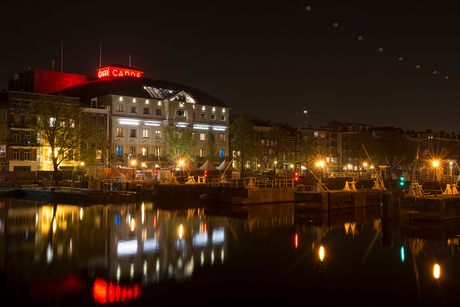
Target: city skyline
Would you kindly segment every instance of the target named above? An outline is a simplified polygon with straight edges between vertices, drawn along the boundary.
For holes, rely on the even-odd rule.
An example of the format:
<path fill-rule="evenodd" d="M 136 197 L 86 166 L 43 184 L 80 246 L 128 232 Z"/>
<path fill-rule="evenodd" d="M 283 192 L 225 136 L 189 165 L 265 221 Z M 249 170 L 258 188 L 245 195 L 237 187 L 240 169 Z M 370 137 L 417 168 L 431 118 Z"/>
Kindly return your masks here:
<path fill-rule="evenodd" d="M 57 71 L 61 70 L 61 42 L 64 47 L 64 72 L 95 76 L 99 67 L 100 46 L 102 45 L 102 66 L 113 64 L 129 65 L 129 56 L 133 67 L 145 71 L 144 77 L 166 80 L 197 88 L 215 97 L 231 107 L 233 114 L 256 115 L 263 120 L 303 126 L 306 118 L 295 109 L 328 114 L 311 114 L 307 120 L 314 126 L 324 125 L 333 120 L 377 126 L 391 126 L 418 131 L 430 130 L 460 133 L 460 125 L 456 121 L 457 80 L 444 78 L 412 65 L 359 40 L 353 35 L 315 11 L 305 11 L 309 5 L 370 40 L 422 65 L 455 77 L 460 77 L 456 64 L 456 52 L 460 47 L 455 40 L 455 5 L 430 4 L 414 6 L 392 1 L 380 4 L 363 2 L 345 3 L 330 0 L 306 2 L 297 1 L 281 2 L 269 1 L 235 2 L 223 5 L 208 1 L 189 3 L 184 1 L 136 3 L 129 6 L 120 1 L 78 4 L 39 4 L 32 2 L 6 4 L 7 14 L 1 22 L 5 31 L 5 47 L 0 50 L 0 91 L 7 88 L 8 76 L 31 68 L 52 69 L 52 59 Z"/>

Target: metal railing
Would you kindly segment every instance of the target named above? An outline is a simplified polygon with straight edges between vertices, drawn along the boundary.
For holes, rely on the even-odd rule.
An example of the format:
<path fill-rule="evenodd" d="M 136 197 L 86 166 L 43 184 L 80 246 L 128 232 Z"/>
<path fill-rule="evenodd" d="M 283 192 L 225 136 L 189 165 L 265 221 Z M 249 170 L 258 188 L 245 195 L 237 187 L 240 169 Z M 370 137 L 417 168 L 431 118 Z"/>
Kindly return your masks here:
<path fill-rule="evenodd" d="M 275 179 L 273 180 L 252 178 L 234 179 L 233 180 L 218 178 L 219 177 L 214 177 L 207 180 L 207 186 L 214 187 L 224 187 L 247 188 L 264 188 L 287 187 L 295 187 L 295 183 L 294 179 Z"/>

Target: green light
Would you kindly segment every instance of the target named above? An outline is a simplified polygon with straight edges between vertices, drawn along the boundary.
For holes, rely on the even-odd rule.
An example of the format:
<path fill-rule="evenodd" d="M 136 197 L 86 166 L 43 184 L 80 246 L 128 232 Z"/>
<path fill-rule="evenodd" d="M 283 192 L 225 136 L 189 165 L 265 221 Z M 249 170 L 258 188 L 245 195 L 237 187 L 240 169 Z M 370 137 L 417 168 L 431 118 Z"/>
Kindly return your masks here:
<path fill-rule="evenodd" d="M 404 179 L 404 176 L 401 176 L 400 179 L 400 181 L 404 181 L 405 177 Z"/>
<path fill-rule="evenodd" d="M 404 246 L 402 246 L 401 249 L 401 260 L 403 263 L 405 258 L 404 253 Z"/>
<path fill-rule="evenodd" d="M 400 186 L 404 186 L 404 182 L 400 182 Z"/>

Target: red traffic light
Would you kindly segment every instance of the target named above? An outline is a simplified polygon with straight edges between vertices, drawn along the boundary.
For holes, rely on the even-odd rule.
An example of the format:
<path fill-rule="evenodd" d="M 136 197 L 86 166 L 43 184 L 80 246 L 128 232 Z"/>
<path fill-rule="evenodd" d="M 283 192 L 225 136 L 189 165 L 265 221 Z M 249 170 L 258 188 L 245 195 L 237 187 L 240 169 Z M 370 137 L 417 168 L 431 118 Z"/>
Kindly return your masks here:
<path fill-rule="evenodd" d="M 299 172 L 295 172 L 294 175 L 294 179 L 296 182 L 299 181 Z"/>
<path fill-rule="evenodd" d="M 157 177 L 157 169 L 154 169 L 154 176 Z"/>
<path fill-rule="evenodd" d="M 204 174 L 205 178 L 209 177 L 208 176 L 208 171 L 206 170 L 205 169 Z"/>

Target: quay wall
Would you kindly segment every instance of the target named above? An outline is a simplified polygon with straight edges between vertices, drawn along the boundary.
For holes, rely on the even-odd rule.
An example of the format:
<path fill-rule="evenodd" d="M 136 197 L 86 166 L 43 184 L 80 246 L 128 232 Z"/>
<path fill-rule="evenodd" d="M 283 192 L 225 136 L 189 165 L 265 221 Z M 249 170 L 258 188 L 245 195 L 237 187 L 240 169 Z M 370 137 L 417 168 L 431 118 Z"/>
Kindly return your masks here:
<path fill-rule="evenodd" d="M 266 203 L 289 202 L 293 202 L 296 189 L 295 187 L 286 187 L 264 188 L 254 188 L 250 189 L 230 187 L 206 187 L 204 191 L 208 199 L 224 203 L 237 204 L 259 204 Z"/>
<path fill-rule="evenodd" d="M 436 197 L 432 196 L 418 197 L 408 196 L 400 198 L 400 206 L 399 210 L 401 219 L 407 220 L 430 221 L 439 221 L 460 218 L 460 195 L 440 195 Z"/>

